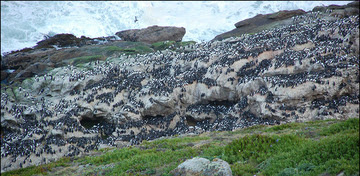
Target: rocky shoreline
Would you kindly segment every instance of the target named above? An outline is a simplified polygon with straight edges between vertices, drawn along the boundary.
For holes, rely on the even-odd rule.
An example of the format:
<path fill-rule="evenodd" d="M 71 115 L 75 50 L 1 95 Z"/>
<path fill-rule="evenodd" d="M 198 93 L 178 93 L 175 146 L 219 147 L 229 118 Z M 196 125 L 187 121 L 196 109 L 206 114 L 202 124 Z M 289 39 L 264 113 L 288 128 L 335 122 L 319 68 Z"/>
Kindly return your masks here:
<path fill-rule="evenodd" d="M 334 16 L 334 10 L 320 10 L 286 18 L 288 25 L 280 26 L 254 33 L 201 43 L 191 44 L 172 49 L 145 51 L 136 50 L 133 46 L 148 46 L 152 44 L 132 43 L 124 41 L 112 41 L 102 45 L 87 45 L 64 49 L 48 48 L 39 48 L 16 52 L 2 57 L 2 81 L 4 69 L 11 69 L 9 65 L 16 65 L 16 74 L 6 76 L 7 82 L 1 85 L 1 172 L 50 162 L 65 156 L 81 156 L 95 149 L 114 146 L 119 147 L 138 144 L 145 140 L 190 133 L 201 133 L 205 131 L 227 131 L 259 124 L 271 125 L 297 121 L 308 121 L 322 119 L 345 119 L 359 116 L 359 15 L 349 14 L 345 8 L 339 8 Z M 87 57 L 83 62 L 77 63 L 80 59 L 63 62 L 64 58 L 78 58 Z M 26 62 L 15 62 L 23 54 L 28 54 Z M 108 47 L 123 44 L 130 47 L 123 49 Z M 33 65 L 42 62 L 51 66 Z"/>

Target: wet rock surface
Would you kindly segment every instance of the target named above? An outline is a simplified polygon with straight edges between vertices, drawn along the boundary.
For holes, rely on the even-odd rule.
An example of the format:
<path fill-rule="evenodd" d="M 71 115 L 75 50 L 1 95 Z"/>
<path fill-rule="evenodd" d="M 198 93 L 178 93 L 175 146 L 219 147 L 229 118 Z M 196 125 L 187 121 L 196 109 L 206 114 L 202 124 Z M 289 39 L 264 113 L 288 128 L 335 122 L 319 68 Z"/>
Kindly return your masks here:
<path fill-rule="evenodd" d="M 180 48 L 176 51 L 166 50 L 144 54 L 115 56 L 102 61 L 96 60 L 86 63 L 81 66 L 71 65 L 56 68 L 41 76 L 35 75 L 23 81 L 18 87 L 2 86 L 1 91 L 1 171 L 6 171 L 50 162 L 65 156 L 79 156 L 103 147 L 119 147 L 138 144 L 144 140 L 189 133 L 201 133 L 207 131 L 229 131 L 258 124 L 271 125 L 296 121 L 307 121 L 319 119 L 343 119 L 359 116 L 359 57 L 358 53 L 359 39 L 359 16 L 322 18 L 318 16 L 330 16 L 331 12 L 312 12 L 292 18 L 294 24 L 240 37 L 195 44 Z"/>
<path fill-rule="evenodd" d="M 141 42 L 149 43 L 149 44 L 162 41 L 181 41 L 186 32 L 185 28 L 181 27 L 161 26 L 154 25 L 146 28 L 140 29 L 133 29 L 121 31 L 117 32 L 115 35 L 119 36 L 121 39 L 126 41 Z"/>

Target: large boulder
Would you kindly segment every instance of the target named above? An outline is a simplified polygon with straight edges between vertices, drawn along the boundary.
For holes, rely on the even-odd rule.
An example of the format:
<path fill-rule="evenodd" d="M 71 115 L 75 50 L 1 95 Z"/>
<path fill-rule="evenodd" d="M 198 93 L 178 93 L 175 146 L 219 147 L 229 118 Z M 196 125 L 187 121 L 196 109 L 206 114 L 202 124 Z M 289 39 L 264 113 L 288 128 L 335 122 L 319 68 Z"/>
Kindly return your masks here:
<path fill-rule="evenodd" d="M 293 17 L 291 16 L 301 15 L 305 13 L 305 11 L 301 10 L 295 10 L 287 11 L 289 10 L 284 10 L 272 14 L 268 14 L 264 15 L 260 14 L 252 18 L 241 21 L 236 23 L 235 26 L 236 28 L 240 28 L 246 26 L 259 26 L 268 24 L 276 21 L 283 20 L 289 18 Z"/>
<path fill-rule="evenodd" d="M 37 42 L 37 46 L 36 44 L 35 48 L 53 48 L 54 46 L 54 45 L 58 47 L 70 47 L 81 46 L 90 44 L 94 44 L 97 43 L 93 41 L 93 39 L 83 36 L 81 38 L 77 38 L 75 35 L 71 34 L 57 34 L 51 37 L 48 37 L 44 40 Z"/>
<path fill-rule="evenodd" d="M 230 166 L 227 162 L 220 159 L 214 159 L 211 163 L 208 159 L 197 157 L 195 157 L 195 158 L 187 160 L 181 164 L 175 169 L 170 172 L 175 176 L 190 176 L 197 175 L 212 176 L 216 175 L 217 176 L 231 176 L 232 172 Z"/>
<path fill-rule="evenodd" d="M 146 28 L 140 29 L 134 29 L 121 31 L 116 33 L 115 35 L 119 36 L 122 40 L 129 41 L 137 42 L 154 43 L 162 41 L 181 41 L 186 32 L 185 28 L 181 27 L 160 26 L 155 25 Z"/>

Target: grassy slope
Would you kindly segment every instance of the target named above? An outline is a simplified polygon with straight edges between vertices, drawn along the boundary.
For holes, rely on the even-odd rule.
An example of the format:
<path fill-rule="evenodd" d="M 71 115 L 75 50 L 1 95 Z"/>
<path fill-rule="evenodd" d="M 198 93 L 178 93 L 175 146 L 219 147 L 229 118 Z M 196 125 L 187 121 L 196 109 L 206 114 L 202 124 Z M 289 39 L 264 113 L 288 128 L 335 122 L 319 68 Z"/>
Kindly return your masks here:
<path fill-rule="evenodd" d="M 60 175 L 169 175 L 169 172 L 187 159 L 197 156 L 205 157 L 209 159 L 220 158 L 230 163 L 233 175 L 319 175 L 324 174 L 335 175 L 341 173 L 348 175 L 359 175 L 359 118 L 353 118 L 345 121 L 333 120 L 318 121 L 302 123 L 292 123 L 275 126 L 255 126 L 230 132 L 210 132 L 194 136 L 176 137 L 156 140 L 151 142 L 145 141 L 139 146 L 128 147 L 120 149 L 108 149 L 98 151 L 96 155 L 77 158 L 65 158 L 54 163 L 7 172 L 1 175 L 31 175 L 35 174 Z"/>

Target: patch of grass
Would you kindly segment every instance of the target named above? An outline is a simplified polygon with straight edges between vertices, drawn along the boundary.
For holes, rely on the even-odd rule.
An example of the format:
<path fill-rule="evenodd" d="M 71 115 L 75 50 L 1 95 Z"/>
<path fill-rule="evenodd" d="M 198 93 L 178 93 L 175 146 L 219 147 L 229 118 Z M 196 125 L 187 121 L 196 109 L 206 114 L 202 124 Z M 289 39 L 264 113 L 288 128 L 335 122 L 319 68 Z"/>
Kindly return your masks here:
<path fill-rule="evenodd" d="M 104 57 L 100 55 L 94 55 L 92 56 L 86 56 L 74 58 L 69 60 L 69 62 L 71 65 L 75 65 L 76 66 L 80 64 L 88 63 L 89 62 L 98 60 Z"/>
<path fill-rule="evenodd" d="M 255 125 L 247 128 L 245 128 L 238 132 L 243 132 L 241 131 L 248 132 L 253 132 L 255 130 L 264 129 L 268 126 L 264 125 Z"/>
<path fill-rule="evenodd" d="M 122 48 L 115 46 L 109 46 L 105 48 L 106 52 L 106 55 L 109 56 L 117 52 L 128 55 L 138 54 L 142 54 L 150 52 L 153 52 L 153 50 L 147 46 L 145 45 L 138 44 L 136 45 L 135 45 L 130 48 Z"/>
<path fill-rule="evenodd" d="M 244 162 L 246 163 L 243 163 L 238 162 L 231 165 L 231 168 L 233 175 L 250 176 L 255 176 L 258 171 L 258 169 L 256 167 L 256 163 L 252 162 L 250 163 Z"/>
<path fill-rule="evenodd" d="M 99 174 L 112 175 L 170 175 L 170 171 L 174 169 L 181 163 L 188 159 L 198 156 L 211 160 L 218 158 L 229 162 L 234 176 L 235 175 L 320 175 L 324 173 L 334 175 L 338 174 L 342 172 L 346 175 L 359 175 L 359 119 L 349 119 L 345 121 L 336 120 L 299 123 L 292 123 L 270 127 L 261 125 L 252 127 L 249 129 L 243 129 L 232 132 L 213 132 L 205 133 L 199 136 L 183 137 L 176 137 L 151 141 L 144 141 L 140 146 L 121 148 L 123 149 L 102 149 L 102 155 L 82 157 L 74 162 L 85 164 L 92 164 L 97 167 L 94 169 L 89 169 L 88 174 L 93 175 Z M 37 167 L 33 167 L 31 173 L 35 173 L 34 170 L 41 168 L 47 168 L 47 165 Z M 234 139 L 230 142 L 226 142 L 224 137 Z M 105 172 L 103 172 L 105 165 L 110 165 L 115 167 L 107 167 Z M 315 135 L 308 135 L 311 131 Z M 17 175 L 23 175 L 23 172 Z"/>
<path fill-rule="evenodd" d="M 350 118 L 352 119 L 348 119 L 348 120 L 333 124 L 328 127 L 323 129 L 320 134 L 323 135 L 330 135 L 345 131 L 351 130 L 351 131 L 355 130 L 359 131 L 359 118 Z"/>
<path fill-rule="evenodd" d="M 143 45 L 139 45 L 133 48 L 140 53 L 144 53 L 153 52 L 153 51 L 150 47 Z"/>
<path fill-rule="evenodd" d="M 309 124 L 313 126 L 316 125 L 321 125 L 325 123 L 332 122 L 338 122 L 338 120 L 334 119 L 329 119 L 325 120 L 318 120 L 312 121 L 304 122 L 304 124 Z"/>
<path fill-rule="evenodd" d="M 286 129 L 294 130 L 304 126 L 306 130 L 313 130 L 314 133 L 319 132 L 328 136 L 318 139 L 318 135 L 310 135 L 300 136 L 295 133 L 275 135 L 268 134 L 260 135 L 259 134 L 249 135 L 233 141 L 226 146 L 222 159 L 230 163 L 234 175 L 319 175 L 323 173 L 336 174 L 343 172 L 347 175 L 359 175 L 359 119 L 349 119 L 345 121 L 329 124 L 328 121 L 323 121 L 308 123 L 293 123 L 276 126 L 263 130 L 270 132 L 277 132 Z M 321 124 L 323 128 L 315 127 Z"/>
<path fill-rule="evenodd" d="M 299 123 L 285 123 L 287 124 L 276 125 L 266 130 L 266 132 L 271 132 L 278 131 L 290 128 L 292 129 L 296 129 L 294 128 L 298 127 L 302 125 Z"/>
<path fill-rule="evenodd" d="M 136 51 L 133 49 L 126 49 L 115 46 L 109 46 L 105 48 L 106 54 L 108 56 L 114 54 L 115 52 L 119 52 L 127 54 L 129 53 L 133 53 Z"/>
<path fill-rule="evenodd" d="M 162 169 L 163 170 L 170 171 L 186 159 L 191 157 L 197 155 L 196 150 L 190 147 L 186 147 L 181 149 L 175 150 L 168 149 L 164 150 L 158 150 L 155 148 L 142 150 L 133 146 L 132 148 L 126 148 L 110 151 L 103 155 L 95 157 L 85 157 L 81 162 L 94 164 L 97 165 L 103 165 L 111 163 L 117 163 L 113 169 L 109 173 L 109 175 L 135 174 L 139 172 L 149 172 L 153 173 L 156 172 L 154 168 L 160 167 L 166 165 L 168 166 Z"/>
<path fill-rule="evenodd" d="M 274 135 L 262 135 L 256 134 L 254 135 L 248 135 L 232 142 L 225 147 L 225 151 L 223 159 L 232 164 L 238 161 L 242 162 L 246 162 L 250 160 L 256 161 L 260 163 L 265 160 L 269 157 L 275 154 L 279 151 L 285 151 L 292 150 L 292 148 L 305 140 L 301 138 L 294 135 L 280 135 L 282 136 Z"/>
<path fill-rule="evenodd" d="M 163 167 L 160 169 L 162 173 L 167 173 L 174 169 L 177 165 L 189 158 L 199 155 L 200 149 L 195 149 L 190 145 L 186 145 L 190 142 L 194 142 L 202 140 L 206 140 L 210 137 L 196 137 L 184 137 L 156 140 L 149 142 L 144 140 L 141 145 L 141 149 L 137 147 L 131 147 L 119 149 L 115 149 L 104 154 L 100 156 L 94 157 L 86 157 L 79 160 L 82 164 L 89 163 L 96 165 L 105 165 L 111 163 L 117 163 L 115 167 L 109 172 L 110 176 L 112 174 L 135 174 L 140 172 L 143 173 L 150 173 L 159 172 L 154 168 Z"/>
<path fill-rule="evenodd" d="M 197 136 L 195 137 L 183 137 L 173 138 L 158 140 L 150 141 L 152 142 L 144 141 L 142 142 L 142 146 L 144 146 L 146 148 L 159 148 L 170 149 L 174 150 L 179 149 L 186 148 L 188 143 L 193 142 L 210 139 L 209 137 L 201 137 Z"/>
<path fill-rule="evenodd" d="M 206 158 L 210 160 L 211 161 L 216 158 L 220 158 L 221 160 L 224 156 L 224 150 L 225 146 L 220 145 L 214 142 L 213 143 L 209 143 L 204 145 L 200 147 L 201 152 L 200 157 Z"/>
<path fill-rule="evenodd" d="M 281 173 L 290 173 L 293 168 L 299 167 L 302 165 L 299 163 L 311 163 L 311 169 L 307 169 L 307 175 L 318 175 L 324 172 L 335 173 L 339 173 L 340 171 L 344 171 L 349 174 L 356 174 L 356 169 L 358 174 L 359 166 L 359 134 L 345 134 L 347 135 L 341 134 L 336 135 L 321 139 L 320 141 L 309 140 L 305 141 L 295 146 L 292 150 L 288 151 L 281 152 L 273 156 L 271 161 L 267 166 L 263 168 L 262 173 L 265 175 L 275 175 Z M 328 167 L 330 163 L 328 162 L 333 162 L 338 163 L 337 167 Z M 357 164 L 349 167 L 350 163 Z"/>
<path fill-rule="evenodd" d="M 182 149 L 176 150 L 174 151 L 169 149 L 165 151 L 158 151 L 154 148 L 155 149 L 148 149 L 143 151 L 139 154 L 121 161 L 118 165 L 116 165 L 113 171 L 113 173 L 120 174 L 118 173 L 123 173 L 129 171 L 131 172 L 129 173 L 134 173 L 148 169 L 156 167 L 158 167 L 171 163 L 177 163 L 174 165 L 170 165 L 171 168 L 167 170 L 171 170 L 173 169 L 179 164 L 192 156 L 196 155 L 196 150 L 190 147 L 187 147 Z"/>
<path fill-rule="evenodd" d="M 164 50 L 168 48 L 174 44 L 176 42 L 174 41 L 160 41 L 162 42 L 157 42 L 152 44 L 151 47 L 152 48 L 157 51 L 158 50 Z"/>
<path fill-rule="evenodd" d="M 103 155 L 95 157 L 86 157 L 82 159 L 80 159 L 78 160 L 84 164 L 87 163 L 90 163 L 96 165 L 103 165 L 119 161 L 132 157 L 140 153 L 140 149 L 136 148 L 121 148 L 123 149 L 115 150 L 114 150 L 107 152 Z"/>

